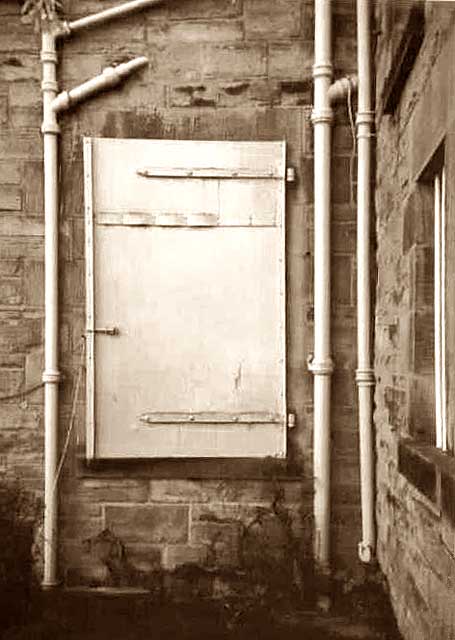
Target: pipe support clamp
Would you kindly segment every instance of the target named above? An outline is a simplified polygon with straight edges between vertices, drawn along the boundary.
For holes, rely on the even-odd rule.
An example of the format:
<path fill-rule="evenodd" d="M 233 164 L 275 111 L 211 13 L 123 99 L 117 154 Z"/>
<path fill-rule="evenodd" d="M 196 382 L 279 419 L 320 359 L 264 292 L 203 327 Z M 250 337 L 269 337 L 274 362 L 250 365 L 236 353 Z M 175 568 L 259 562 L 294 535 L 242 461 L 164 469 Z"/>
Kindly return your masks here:
<path fill-rule="evenodd" d="M 334 370 L 334 364 L 332 359 L 328 358 L 320 360 L 315 360 L 312 354 L 310 354 L 307 361 L 308 370 L 315 375 L 324 375 L 328 376 L 332 374 Z"/>
<path fill-rule="evenodd" d="M 49 369 L 44 371 L 42 375 L 42 379 L 43 383 L 48 384 L 57 384 L 59 383 L 61 379 L 61 375 L 60 371 L 51 369 Z"/>

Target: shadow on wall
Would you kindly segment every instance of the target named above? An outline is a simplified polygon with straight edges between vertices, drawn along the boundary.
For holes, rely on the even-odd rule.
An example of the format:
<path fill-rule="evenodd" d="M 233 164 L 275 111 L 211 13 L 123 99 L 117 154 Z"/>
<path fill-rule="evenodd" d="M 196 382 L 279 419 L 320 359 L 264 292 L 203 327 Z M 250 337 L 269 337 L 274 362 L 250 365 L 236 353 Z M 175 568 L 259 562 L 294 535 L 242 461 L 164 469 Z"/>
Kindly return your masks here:
<path fill-rule="evenodd" d="M 42 511 L 42 506 L 40 501 L 25 490 L 18 481 L 0 477 L 0 634 L 8 627 L 20 623 L 27 615 L 31 600 L 32 589 L 35 585 L 35 579 L 33 569 L 35 562 L 34 533 L 37 527 Z"/>

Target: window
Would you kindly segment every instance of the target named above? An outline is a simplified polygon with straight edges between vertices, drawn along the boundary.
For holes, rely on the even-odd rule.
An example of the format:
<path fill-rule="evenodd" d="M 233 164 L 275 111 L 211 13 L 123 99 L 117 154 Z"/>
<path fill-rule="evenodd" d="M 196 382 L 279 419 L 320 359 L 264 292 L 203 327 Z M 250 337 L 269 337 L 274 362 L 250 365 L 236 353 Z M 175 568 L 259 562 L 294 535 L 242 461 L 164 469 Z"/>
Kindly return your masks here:
<path fill-rule="evenodd" d="M 449 244 L 447 238 L 450 229 L 447 225 L 446 169 L 444 162 L 444 147 L 440 146 L 425 170 L 410 199 L 411 204 L 405 208 L 404 235 L 409 252 L 411 275 L 410 305 L 411 351 L 409 378 L 410 423 L 409 432 L 416 440 L 430 444 L 445 452 L 453 449 L 450 428 L 451 418 L 449 414 L 450 402 L 449 395 L 450 389 L 449 348 L 451 339 L 448 335 L 451 323 L 450 310 L 446 303 L 446 296 L 450 293 L 447 265 Z"/>

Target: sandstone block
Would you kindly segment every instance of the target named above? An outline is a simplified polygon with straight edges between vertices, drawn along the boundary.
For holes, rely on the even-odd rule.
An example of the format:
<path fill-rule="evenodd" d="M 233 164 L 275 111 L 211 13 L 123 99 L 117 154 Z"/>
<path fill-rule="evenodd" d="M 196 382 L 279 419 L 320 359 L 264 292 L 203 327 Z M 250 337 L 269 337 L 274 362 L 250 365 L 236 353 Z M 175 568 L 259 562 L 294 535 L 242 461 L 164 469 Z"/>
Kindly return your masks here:
<path fill-rule="evenodd" d="M 22 195 L 21 190 L 19 187 L 12 185 L 0 185 L 0 210 L 20 211 L 22 206 Z"/>
<path fill-rule="evenodd" d="M 246 38 L 252 38 L 271 37 L 275 39 L 294 37 L 298 35 L 300 31 L 301 15 L 300 17 L 301 5 L 300 0 L 277 0 L 271 4 L 268 0 L 245 0 L 244 4 L 245 26 Z"/>
<path fill-rule="evenodd" d="M 22 260 L 18 259 L 8 259 L 4 260 L 0 260 L 0 277 L 11 277 L 20 276 L 23 271 L 23 264 Z"/>
<path fill-rule="evenodd" d="M 192 524 L 191 531 L 191 540 L 193 544 L 206 546 L 207 552 L 207 562 L 209 566 L 224 567 L 234 567 L 239 565 L 241 531 L 239 522 L 232 522 L 200 521 Z"/>
<path fill-rule="evenodd" d="M 238 78 L 260 76 L 266 73 L 267 58 L 266 49 L 264 45 L 256 43 L 252 44 L 246 43 L 244 44 L 222 44 L 212 45 L 206 44 L 203 49 L 202 58 L 202 73 L 206 76 L 216 76 L 217 78 L 230 77 Z"/>
<path fill-rule="evenodd" d="M 40 261 L 26 261 L 24 264 L 24 294 L 27 304 L 33 307 L 40 307 L 44 306 L 44 263 Z"/>
<path fill-rule="evenodd" d="M 0 161 L 0 183 L 4 185 L 19 185 L 21 181 L 22 169 L 20 161 L 13 161 Z"/>
<path fill-rule="evenodd" d="M 0 282 L 0 299 L 2 304 L 6 306 L 17 306 L 21 304 L 23 300 L 23 290 L 22 285 L 20 280 L 16 279 L 11 279 L 7 280 L 5 279 Z"/>
<path fill-rule="evenodd" d="M 16 393 L 21 390 L 23 382 L 23 371 L 19 369 L 5 368 L 0 368 L 0 396 L 4 396 Z"/>
<path fill-rule="evenodd" d="M 106 479 L 87 478 L 81 479 L 80 483 L 71 487 L 71 491 L 78 495 L 80 500 L 96 503 L 111 502 L 130 502 L 137 503 L 146 501 L 148 496 L 148 487 L 146 481 L 126 478 Z"/>
<path fill-rule="evenodd" d="M 174 42 L 184 43 L 185 42 L 195 43 L 208 42 L 223 42 L 238 41 L 243 39 L 243 30 L 241 22 L 232 20 L 228 21 L 198 20 L 200 21 L 193 21 L 162 23 L 156 22 L 151 23 L 147 29 L 147 40 L 150 44 L 161 45 L 165 45 Z"/>
<path fill-rule="evenodd" d="M 271 43 L 269 46 L 269 57 L 268 74 L 272 78 L 299 80 L 306 78 L 313 64 L 313 43 L 310 41 L 297 41 Z"/>
<path fill-rule="evenodd" d="M 180 19 L 203 18 L 207 19 L 212 18 L 231 17 L 239 15 L 242 10 L 242 0 L 189 0 L 191 1 L 180 3 L 172 3 L 169 8 L 169 14 L 170 18 Z"/>
<path fill-rule="evenodd" d="M 166 569 L 172 570 L 183 565 L 195 565 L 201 567 L 207 565 L 208 553 L 208 548 L 206 544 L 196 545 L 170 545 L 166 547 L 164 565 Z"/>
<path fill-rule="evenodd" d="M 352 258 L 349 256 L 343 256 L 337 255 L 332 257 L 332 274 L 333 300 L 335 304 L 351 304 L 353 291 L 352 280 Z"/>
<path fill-rule="evenodd" d="M 188 539 L 188 507 L 181 505 L 129 505 L 121 506 L 105 505 L 105 523 L 123 542 L 137 542 L 153 544 L 160 543 L 172 544 L 179 543 L 185 543 Z"/>

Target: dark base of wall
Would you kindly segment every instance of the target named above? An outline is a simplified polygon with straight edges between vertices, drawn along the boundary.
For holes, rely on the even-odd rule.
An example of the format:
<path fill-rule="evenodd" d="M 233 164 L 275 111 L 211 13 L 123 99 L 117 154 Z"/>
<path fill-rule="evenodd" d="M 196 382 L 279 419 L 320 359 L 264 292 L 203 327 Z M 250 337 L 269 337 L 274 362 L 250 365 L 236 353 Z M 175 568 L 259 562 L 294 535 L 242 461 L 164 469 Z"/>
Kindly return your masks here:
<path fill-rule="evenodd" d="M 331 640 L 354 637 L 360 640 L 379 640 L 386 637 L 390 640 L 400 640 L 391 616 L 373 617 L 371 613 L 378 613 L 377 600 L 371 599 L 368 607 L 359 608 L 350 594 L 350 603 L 323 615 L 294 598 L 271 599 L 256 594 L 256 598 L 230 598 L 220 595 L 216 600 L 193 596 L 177 603 L 166 599 L 159 602 L 145 590 L 129 588 L 80 589 L 60 589 L 35 593 L 28 619 L 22 625 L 9 629 L 4 640 L 20 640 L 52 638 L 56 640 L 135 640 L 139 637 L 152 637 L 161 640 L 210 640 L 250 640 L 255 637 L 264 640 L 308 638 L 312 640 Z"/>

